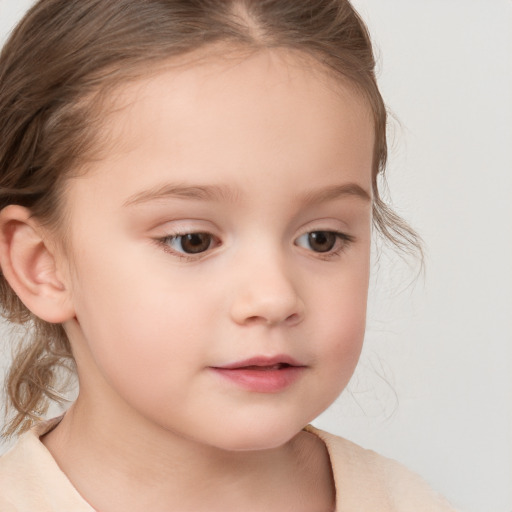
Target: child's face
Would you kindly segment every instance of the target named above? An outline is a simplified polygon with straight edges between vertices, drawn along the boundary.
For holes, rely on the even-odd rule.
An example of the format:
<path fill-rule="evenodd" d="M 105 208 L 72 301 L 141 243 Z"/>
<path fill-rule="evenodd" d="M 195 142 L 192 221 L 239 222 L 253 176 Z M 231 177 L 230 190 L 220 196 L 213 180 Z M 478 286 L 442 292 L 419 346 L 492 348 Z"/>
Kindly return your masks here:
<path fill-rule="evenodd" d="M 88 393 L 126 424 L 135 422 L 214 446 L 235 450 L 272 447 L 287 441 L 335 400 L 353 374 L 364 335 L 369 266 L 373 127 L 369 109 L 354 91 L 324 76 L 316 66 L 281 50 L 241 59 L 213 60 L 199 65 L 165 70 L 115 91 L 123 107 L 108 118 L 103 136 L 111 149 L 81 178 L 70 180 L 66 198 L 71 230 L 70 287 L 77 320 L 65 324 L 76 356 L 84 404 Z M 293 359 L 300 368 L 225 370 L 218 369 L 259 355 L 286 362 L 282 355 Z"/>

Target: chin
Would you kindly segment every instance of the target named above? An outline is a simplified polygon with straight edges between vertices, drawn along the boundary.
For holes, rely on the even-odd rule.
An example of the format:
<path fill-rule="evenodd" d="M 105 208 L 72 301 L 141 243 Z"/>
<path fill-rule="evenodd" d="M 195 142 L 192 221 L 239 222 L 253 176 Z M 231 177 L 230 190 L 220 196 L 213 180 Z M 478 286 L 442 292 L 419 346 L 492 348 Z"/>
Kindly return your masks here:
<path fill-rule="evenodd" d="M 218 448 L 224 449 L 230 451 L 249 451 L 268 450 L 277 448 L 287 443 L 297 435 L 302 429 L 304 425 L 292 425 L 286 422 L 281 419 L 280 424 L 268 424 L 256 421 L 250 426 L 245 425 L 237 428 L 232 424 L 224 427 L 220 432 L 214 443 Z"/>

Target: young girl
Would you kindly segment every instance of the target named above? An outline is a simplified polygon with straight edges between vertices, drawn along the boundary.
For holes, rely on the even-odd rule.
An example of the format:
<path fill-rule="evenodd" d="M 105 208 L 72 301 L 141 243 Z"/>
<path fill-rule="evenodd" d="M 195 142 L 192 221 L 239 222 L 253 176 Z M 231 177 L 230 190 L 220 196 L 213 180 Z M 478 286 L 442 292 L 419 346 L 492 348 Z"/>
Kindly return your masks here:
<path fill-rule="evenodd" d="M 13 362 L 6 386 L 13 412 L 5 428 L 6 436 L 23 433 L 15 447 L 0 459 L 0 511 L 16 511 L 248 511 L 341 512 L 370 511 L 448 511 L 453 509 L 415 476 L 396 463 L 309 425 L 345 388 L 356 366 L 364 335 L 372 229 L 403 249 L 417 243 L 414 233 L 381 201 L 377 184 L 386 162 L 386 111 L 374 78 L 374 60 L 366 28 L 347 0 L 40 0 L 14 31 L 0 58 L 0 229 L 1 297 L 4 316 L 30 331 Z M 59 398 L 58 382 L 65 367 L 77 372 L 79 396 L 63 416 L 43 422 L 48 402 Z"/>

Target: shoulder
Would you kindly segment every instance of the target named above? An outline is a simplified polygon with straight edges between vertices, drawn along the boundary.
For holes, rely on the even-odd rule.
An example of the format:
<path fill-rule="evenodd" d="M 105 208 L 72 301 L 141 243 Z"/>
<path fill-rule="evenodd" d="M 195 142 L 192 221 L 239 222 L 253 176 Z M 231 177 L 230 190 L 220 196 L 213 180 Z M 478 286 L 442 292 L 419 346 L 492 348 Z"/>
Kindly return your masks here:
<path fill-rule="evenodd" d="M 355 511 L 362 512 L 377 510 L 381 512 L 456 512 L 454 508 L 440 495 L 432 490 L 430 486 L 420 477 L 396 461 L 382 456 L 336 435 L 308 426 L 305 430 L 320 437 L 326 445 L 331 461 L 332 470 L 339 504 L 336 512 Z"/>
<path fill-rule="evenodd" d="M 40 440 L 39 437 L 49 430 L 58 422 L 59 418 L 36 425 L 31 431 L 21 435 L 17 442 L 7 453 L 0 457 L 0 512 L 70 512 L 93 512 L 93 510 L 79 495 Z"/>
<path fill-rule="evenodd" d="M 17 512 L 26 510 L 30 504 L 34 505 L 34 501 L 39 484 L 37 472 L 39 453 L 35 450 L 30 438 L 33 437 L 28 433 L 21 436 L 15 445 L 7 453 L 0 457 L 0 511 Z"/>

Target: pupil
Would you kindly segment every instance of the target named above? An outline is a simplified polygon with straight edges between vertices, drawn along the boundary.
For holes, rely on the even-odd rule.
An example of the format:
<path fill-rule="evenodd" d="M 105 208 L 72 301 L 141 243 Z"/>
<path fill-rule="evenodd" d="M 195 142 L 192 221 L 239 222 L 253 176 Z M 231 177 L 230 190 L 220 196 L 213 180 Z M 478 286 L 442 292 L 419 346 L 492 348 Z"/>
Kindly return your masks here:
<path fill-rule="evenodd" d="M 181 242 L 181 246 L 184 252 L 193 254 L 202 252 L 206 251 L 209 247 L 211 242 L 210 235 L 203 233 L 192 233 L 186 235 L 182 237 Z"/>
<path fill-rule="evenodd" d="M 309 233 L 309 243 L 312 249 L 318 252 L 326 252 L 330 251 L 334 247 L 336 240 L 336 235 L 331 232 L 320 231 L 316 232 Z"/>

